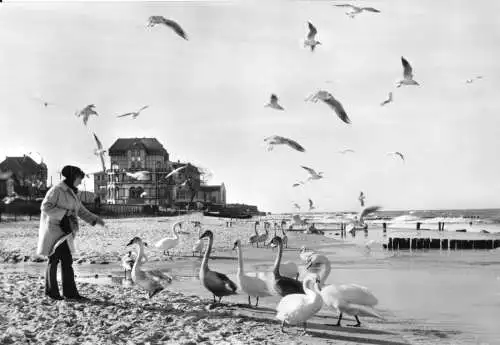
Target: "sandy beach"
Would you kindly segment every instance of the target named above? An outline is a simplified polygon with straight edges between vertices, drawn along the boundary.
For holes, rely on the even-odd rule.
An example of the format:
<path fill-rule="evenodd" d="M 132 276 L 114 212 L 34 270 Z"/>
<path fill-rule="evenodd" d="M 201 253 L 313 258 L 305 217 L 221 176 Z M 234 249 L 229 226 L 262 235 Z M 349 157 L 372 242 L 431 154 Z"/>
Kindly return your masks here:
<path fill-rule="evenodd" d="M 79 254 L 75 258 L 75 270 L 80 292 L 92 300 L 85 303 L 62 301 L 54 302 L 43 297 L 43 274 L 45 265 L 34 254 L 37 237 L 37 221 L 2 223 L 0 227 L 1 250 L 4 262 L 1 277 L 0 315 L 2 315 L 0 344 L 20 343 L 53 344 L 221 344 L 276 344 L 280 343 L 301 344 L 408 344 L 395 325 L 395 321 L 366 320 L 362 328 L 344 327 L 340 328 L 329 325 L 336 322 L 336 312 L 323 308 L 309 323 L 310 334 L 300 337 L 301 328 L 291 327 L 283 335 L 274 316 L 278 297 L 263 298 L 258 308 L 248 308 L 246 296 L 240 294 L 224 299 L 225 305 L 211 310 L 207 308 L 212 298 L 196 278 L 200 263 L 200 257 L 192 257 L 191 248 L 198 235 L 191 226 L 185 226 L 180 245 L 172 260 L 166 258 L 161 251 L 150 249 L 147 253 L 150 260 L 146 266 L 159 268 L 174 275 L 174 282 L 152 299 L 147 299 L 146 293 L 135 288 L 129 281 L 122 278 L 123 272 L 119 265 L 119 259 L 129 249 L 124 245 L 134 236 L 140 236 L 151 243 L 170 233 L 170 225 L 178 219 L 134 219 L 108 220 L 108 229 L 83 226 L 78 239 Z M 235 238 L 245 239 L 253 233 L 253 222 L 233 222 L 233 227 L 225 228 L 225 222 L 212 218 L 203 218 L 204 229 L 212 229 L 215 234 L 215 250 L 209 267 L 224 272 L 233 280 L 236 267 L 235 253 L 231 249 Z M 312 248 L 349 248 L 339 241 L 320 236 L 289 233 L 290 244 L 283 258 L 300 263 L 296 249 L 305 244 Z M 269 268 L 276 253 L 267 248 L 252 248 L 245 244 L 244 251 L 246 271 Z M 381 310 L 382 315 L 390 320 L 390 314 Z M 349 324 L 353 321 L 346 316 L 345 324 Z M 13 265 L 16 257 L 24 259 Z M 269 265 L 257 264 L 263 261 Z"/>

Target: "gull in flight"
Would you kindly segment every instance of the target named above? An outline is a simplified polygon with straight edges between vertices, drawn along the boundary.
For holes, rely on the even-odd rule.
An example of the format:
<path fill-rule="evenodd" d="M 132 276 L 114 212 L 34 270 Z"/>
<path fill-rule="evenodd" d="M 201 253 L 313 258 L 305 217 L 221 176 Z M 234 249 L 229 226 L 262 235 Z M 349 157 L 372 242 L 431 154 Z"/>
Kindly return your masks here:
<path fill-rule="evenodd" d="M 50 105 L 55 105 L 54 103 L 48 102 L 40 97 L 38 96 L 37 96 L 33 98 L 41 102 L 42 102 L 42 103 L 44 107 L 48 107 Z"/>
<path fill-rule="evenodd" d="M 280 105 L 279 105 L 278 101 L 278 97 L 274 94 L 272 94 L 270 98 L 270 102 L 269 103 L 265 105 L 265 107 L 269 107 L 278 110 L 284 110 L 284 108 Z"/>
<path fill-rule="evenodd" d="M 148 171 L 140 171 L 132 173 L 130 172 L 126 172 L 126 175 L 136 180 L 140 181 L 144 181 L 149 180 L 150 176 L 150 172 Z"/>
<path fill-rule="evenodd" d="M 388 97 L 389 98 L 385 100 L 379 105 L 384 106 L 387 104 L 392 102 L 393 100 L 393 93 L 391 92 L 389 92 Z"/>
<path fill-rule="evenodd" d="M 349 4 L 336 4 L 333 6 L 340 7 L 347 7 L 351 8 L 351 10 L 345 13 L 352 19 L 354 19 L 356 15 L 361 13 L 365 11 L 367 12 L 380 13 L 380 10 L 376 9 L 372 7 L 359 7 Z"/>
<path fill-rule="evenodd" d="M 356 152 L 352 149 L 346 149 L 338 151 L 338 152 L 342 154 L 350 153 L 352 153 Z"/>
<path fill-rule="evenodd" d="M 313 52 L 315 48 L 315 46 L 320 44 L 322 43 L 318 41 L 315 39 L 316 33 L 317 35 L 317 30 L 314 25 L 310 22 L 308 22 L 309 32 L 307 36 L 307 38 L 304 42 L 304 47 L 310 46 L 311 52 Z"/>
<path fill-rule="evenodd" d="M 92 115 L 98 116 L 98 114 L 95 110 L 95 106 L 94 104 L 90 104 L 81 110 L 76 112 L 75 115 L 78 117 L 82 116 L 84 125 L 87 125 L 88 120 L 91 115 Z"/>
<path fill-rule="evenodd" d="M 106 170 L 105 164 L 104 155 L 106 151 L 103 147 L 102 143 L 101 142 L 98 138 L 94 132 L 93 134 L 97 147 L 98 148 L 94 150 L 94 153 L 95 155 L 100 157 L 101 162 L 103 170 L 104 173 Z"/>
<path fill-rule="evenodd" d="M 40 162 L 42 163 L 43 161 L 43 157 L 39 152 L 35 151 L 30 151 L 32 152 L 28 152 L 29 157 L 30 156 L 36 153 L 40 158 Z"/>
<path fill-rule="evenodd" d="M 469 84 L 470 84 L 477 80 L 482 79 L 483 79 L 483 76 L 476 76 L 476 77 L 469 79 L 466 80 L 466 83 Z"/>
<path fill-rule="evenodd" d="M 328 92 L 323 90 L 320 90 L 314 94 L 309 96 L 305 101 L 310 101 L 315 103 L 319 100 L 321 100 L 332 108 L 340 119 L 345 123 L 350 124 L 351 122 L 348 116 L 341 103 L 333 97 L 333 95 Z"/>
<path fill-rule="evenodd" d="M 309 205 L 309 211 L 313 210 L 314 209 L 315 209 L 313 202 L 310 198 L 308 199 Z"/>
<path fill-rule="evenodd" d="M 381 207 L 379 206 L 368 206 L 370 207 L 363 208 L 363 209 L 355 218 L 355 226 L 358 226 L 367 227 L 367 226 L 364 221 L 364 218 L 369 215 L 381 209 Z"/>
<path fill-rule="evenodd" d="M 308 172 L 310 176 L 309 176 L 307 180 L 318 180 L 322 178 L 323 178 L 323 172 L 317 172 L 313 169 L 305 166 L 300 166 Z"/>
<path fill-rule="evenodd" d="M 148 193 L 144 191 L 144 193 L 143 191 L 140 195 L 140 198 L 143 198 L 147 196 L 148 194 Z"/>
<path fill-rule="evenodd" d="M 188 166 L 186 165 L 180 167 L 175 169 L 166 175 L 164 178 L 166 180 L 171 176 L 175 175 Z"/>
<path fill-rule="evenodd" d="M 293 184 L 292 187 L 297 187 L 301 185 L 304 185 L 304 181 L 300 181 L 298 182 Z"/>
<path fill-rule="evenodd" d="M 295 203 L 294 202 L 294 207 L 298 210 L 302 209 L 301 208 L 299 204 Z"/>
<path fill-rule="evenodd" d="M 393 155 L 397 156 L 402 159 L 403 163 L 405 160 L 404 155 L 400 152 L 389 152 L 388 155 Z"/>
<path fill-rule="evenodd" d="M 274 135 L 264 139 L 264 140 L 268 145 L 268 151 L 274 150 L 273 149 L 275 145 L 287 145 L 293 149 L 294 149 L 300 152 L 304 152 L 305 150 L 302 146 L 295 141 L 291 139 L 276 135 Z"/>
<path fill-rule="evenodd" d="M 397 86 L 398 88 L 402 86 L 403 85 L 414 85 L 419 86 L 420 84 L 413 79 L 413 71 L 411 66 L 409 62 L 403 57 L 401 57 L 402 64 L 404 69 L 403 74 L 404 79 L 398 82 Z"/>
<path fill-rule="evenodd" d="M 364 203 L 365 197 L 364 193 L 361 190 L 358 200 L 359 200 L 362 207 L 364 207 Z"/>
<path fill-rule="evenodd" d="M 179 24 L 172 20 L 166 18 L 162 16 L 150 16 L 148 20 L 147 28 L 148 27 L 153 27 L 156 25 L 161 24 L 166 26 L 169 27 L 175 31 L 175 33 L 186 40 L 188 40 L 187 36 L 185 32 Z"/>
<path fill-rule="evenodd" d="M 149 107 L 148 105 L 144 106 L 137 111 L 135 112 L 131 112 L 116 116 L 119 118 L 121 117 L 132 116 L 133 119 L 135 119 L 139 116 L 141 112 Z"/>

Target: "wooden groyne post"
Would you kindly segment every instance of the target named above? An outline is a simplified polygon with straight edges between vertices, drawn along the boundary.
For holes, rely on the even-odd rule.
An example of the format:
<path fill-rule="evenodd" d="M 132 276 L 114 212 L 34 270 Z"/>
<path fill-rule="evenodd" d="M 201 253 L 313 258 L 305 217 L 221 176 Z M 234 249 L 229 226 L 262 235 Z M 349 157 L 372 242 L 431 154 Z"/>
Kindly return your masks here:
<path fill-rule="evenodd" d="M 500 247 L 500 239 L 450 239 L 428 238 L 418 238 L 396 237 L 390 237 L 387 245 L 387 249 L 392 250 L 424 250 L 428 249 L 449 250 L 488 250 L 495 249 Z"/>

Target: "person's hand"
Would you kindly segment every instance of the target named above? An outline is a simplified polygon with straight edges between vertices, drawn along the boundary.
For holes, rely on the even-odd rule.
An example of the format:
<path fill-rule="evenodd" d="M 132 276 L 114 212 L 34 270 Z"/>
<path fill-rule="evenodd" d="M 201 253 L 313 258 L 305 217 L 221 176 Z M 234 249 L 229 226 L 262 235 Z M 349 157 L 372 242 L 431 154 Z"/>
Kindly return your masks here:
<path fill-rule="evenodd" d="M 68 210 L 66 213 L 67 216 L 76 216 L 76 214 L 75 210 Z"/>
<path fill-rule="evenodd" d="M 96 221 L 96 224 L 104 227 L 105 225 L 105 223 L 103 219 L 102 218 L 98 218 Z"/>

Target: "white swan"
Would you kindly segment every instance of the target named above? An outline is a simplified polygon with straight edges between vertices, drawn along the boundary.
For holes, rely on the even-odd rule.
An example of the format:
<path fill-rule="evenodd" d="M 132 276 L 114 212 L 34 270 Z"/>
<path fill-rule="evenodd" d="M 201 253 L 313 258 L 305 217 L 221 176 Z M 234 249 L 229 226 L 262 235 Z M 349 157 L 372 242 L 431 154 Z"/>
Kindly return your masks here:
<path fill-rule="evenodd" d="M 139 237 L 135 237 L 126 245 L 129 246 L 135 244 L 137 244 L 139 248 L 137 257 L 132 268 L 131 273 L 132 281 L 137 285 L 148 292 L 149 299 L 151 298 L 156 294 L 164 289 L 163 284 L 172 284 L 172 278 L 166 274 L 158 270 L 152 270 L 144 271 L 140 269 L 144 259 L 144 246 L 147 246 L 147 243 L 144 243 Z"/>
<path fill-rule="evenodd" d="M 310 250 L 309 250 L 304 246 L 303 245 L 300 249 L 299 254 L 300 259 L 305 262 L 307 262 L 308 258 L 309 257 L 314 254 L 314 251 Z"/>
<path fill-rule="evenodd" d="M 204 246 L 204 242 L 201 238 L 200 240 L 199 238 L 201 234 L 201 224 L 197 223 L 195 226 L 195 229 L 197 226 L 198 230 L 198 239 L 194 244 L 192 248 L 193 253 L 193 257 L 195 252 L 199 252 L 200 258 L 202 255 L 202 254 Z"/>
<path fill-rule="evenodd" d="M 165 255 L 165 250 L 169 256 L 169 251 L 174 248 L 179 244 L 179 237 L 177 227 L 177 225 L 181 226 L 182 222 L 183 221 L 180 221 L 175 223 L 172 226 L 172 230 L 174 234 L 174 237 L 166 237 L 162 239 L 155 243 L 155 247 L 158 248 L 163 249 Z"/>
<path fill-rule="evenodd" d="M 285 323 L 292 324 L 303 323 L 304 329 L 304 335 L 307 331 L 307 321 L 322 308 L 323 302 L 319 287 L 320 279 L 311 275 L 303 281 L 303 288 L 306 294 L 291 294 L 282 298 L 276 308 L 277 311 L 276 318 L 282 322 L 281 327 L 281 331 L 284 332 Z M 314 283 L 313 289 L 308 288 Z"/>
<path fill-rule="evenodd" d="M 257 230 L 257 226 L 260 224 L 259 221 L 256 221 L 254 227 L 254 229 L 255 235 L 250 236 L 249 241 L 249 243 L 253 245 L 255 242 L 258 248 L 258 244 L 259 234 Z"/>
<path fill-rule="evenodd" d="M 268 287 L 268 282 L 256 276 L 255 277 L 244 274 L 242 251 L 241 246 L 241 242 L 242 241 L 238 240 L 234 242 L 233 250 L 237 250 L 238 256 L 238 268 L 237 272 L 236 279 L 237 284 L 244 293 L 248 295 L 248 303 L 251 307 L 251 297 L 256 297 L 256 303 L 255 305 L 257 308 L 260 297 L 264 297 L 271 296 Z"/>
<path fill-rule="evenodd" d="M 354 316 L 357 323 L 351 326 L 358 327 L 361 325 L 359 316 L 368 316 L 378 318 L 383 318 L 372 308 L 378 304 L 378 300 L 368 288 L 355 284 L 348 284 L 336 286 L 332 284 L 325 287 L 323 286 L 331 270 L 331 266 L 330 262 L 326 256 L 320 254 L 316 254 L 310 257 L 305 267 L 310 273 L 312 266 L 319 267 L 319 273 L 313 272 L 314 274 L 318 274 L 320 280 L 321 294 L 324 304 L 336 310 L 339 314 L 338 321 L 336 326 L 341 326 L 342 317 L 344 313 Z"/>
<path fill-rule="evenodd" d="M 128 251 L 128 253 L 123 256 L 121 261 L 121 265 L 124 269 L 125 280 L 127 277 L 127 271 L 131 272 L 136 258 L 136 255 L 131 252 L 133 251 Z M 143 263 L 147 261 L 148 260 L 145 254 L 144 253 L 142 260 Z"/>

